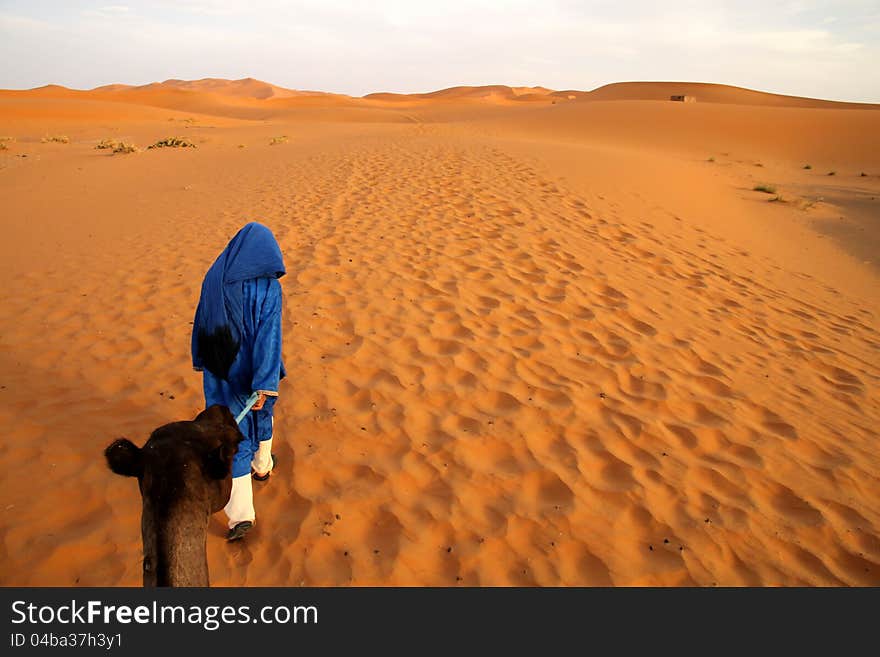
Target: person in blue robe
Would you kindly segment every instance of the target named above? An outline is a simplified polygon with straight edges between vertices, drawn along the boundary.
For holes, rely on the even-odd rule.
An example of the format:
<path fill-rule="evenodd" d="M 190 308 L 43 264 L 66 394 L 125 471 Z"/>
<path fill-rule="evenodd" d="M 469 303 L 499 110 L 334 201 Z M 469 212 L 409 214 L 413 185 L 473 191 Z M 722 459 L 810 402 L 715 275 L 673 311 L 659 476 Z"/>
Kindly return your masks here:
<path fill-rule="evenodd" d="M 253 392 L 259 393 L 259 400 L 238 425 L 245 439 L 240 443 L 232 465 L 233 484 L 230 499 L 224 510 L 228 518 L 228 541 L 242 538 L 255 524 L 255 515 L 251 478 L 266 481 L 276 462 L 271 452 L 273 433 L 273 415 L 280 380 L 286 376 L 281 354 L 282 342 L 281 321 L 282 301 L 280 279 L 286 272 L 280 248 L 272 232 L 256 221 L 244 226 L 232 239 L 210 268 L 203 281 L 192 330 L 192 361 L 194 369 L 202 372 L 206 408 L 214 404 L 226 405 L 235 417 L 243 410 Z"/>

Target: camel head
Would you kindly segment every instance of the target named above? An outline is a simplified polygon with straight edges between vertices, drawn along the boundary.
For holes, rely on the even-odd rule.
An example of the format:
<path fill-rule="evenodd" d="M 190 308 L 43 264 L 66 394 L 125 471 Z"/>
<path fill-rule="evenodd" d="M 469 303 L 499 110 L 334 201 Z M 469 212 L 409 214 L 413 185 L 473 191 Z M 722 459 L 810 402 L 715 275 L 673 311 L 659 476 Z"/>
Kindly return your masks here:
<path fill-rule="evenodd" d="M 229 409 L 215 404 L 201 413 L 194 420 L 170 423 L 156 429 L 143 447 L 139 448 L 127 438 L 118 438 L 106 448 L 105 454 L 110 470 L 122 476 L 137 477 L 143 504 L 142 531 L 144 546 L 144 586 L 207 585 L 207 566 L 204 546 L 208 516 L 224 507 L 230 497 L 232 460 L 243 437 Z"/>

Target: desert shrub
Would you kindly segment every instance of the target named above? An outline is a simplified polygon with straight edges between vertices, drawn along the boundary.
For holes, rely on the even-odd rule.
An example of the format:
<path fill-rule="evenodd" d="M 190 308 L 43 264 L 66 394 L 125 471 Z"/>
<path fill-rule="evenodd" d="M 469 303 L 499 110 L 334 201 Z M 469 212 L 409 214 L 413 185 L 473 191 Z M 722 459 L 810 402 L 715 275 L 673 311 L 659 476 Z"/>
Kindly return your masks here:
<path fill-rule="evenodd" d="M 760 184 L 762 185 L 757 185 L 752 189 L 755 191 L 761 192 L 769 194 L 776 194 L 776 189 L 773 185 Z"/>
<path fill-rule="evenodd" d="M 188 140 L 180 137 L 170 137 L 161 140 L 148 147 L 148 149 L 171 147 L 172 148 L 182 148 L 189 147 L 196 148 L 196 145 Z"/>
<path fill-rule="evenodd" d="M 112 139 L 102 139 L 94 148 L 100 150 L 114 149 L 117 145 L 117 141 Z"/>
<path fill-rule="evenodd" d="M 285 135 L 281 135 L 283 136 L 273 137 L 271 141 L 270 140 L 270 145 L 275 145 L 285 143 L 287 143 L 288 139 L 289 138 Z"/>
<path fill-rule="evenodd" d="M 797 207 L 801 210 L 806 211 L 813 207 L 817 202 L 817 200 L 811 199 L 800 199 L 797 203 Z"/>
<path fill-rule="evenodd" d="M 123 154 L 134 153 L 138 151 L 137 147 L 135 145 L 125 142 L 119 142 L 114 145 L 112 151 L 115 154 Z"/>
<path fill-rule="evenodd" d="M 65 144 L 69 143 L 69 138 L 64 135 L 58 135 L 48 136 L 48 135 L 41 138 L 41 142 L 45 143 L 56 142 Z"/>

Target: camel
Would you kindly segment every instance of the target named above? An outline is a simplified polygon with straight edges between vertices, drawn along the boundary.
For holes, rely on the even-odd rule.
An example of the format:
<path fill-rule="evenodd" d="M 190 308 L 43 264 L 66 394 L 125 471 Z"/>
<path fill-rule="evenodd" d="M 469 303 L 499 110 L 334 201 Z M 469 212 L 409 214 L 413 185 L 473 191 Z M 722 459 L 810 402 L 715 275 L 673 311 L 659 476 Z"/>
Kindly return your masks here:
<path fill-rule="evenodd" d="M 214 405 L 202 412 L 192 421 L 183 421 L 167 424 L 154 431 L 142 449 L 125 438 L 118 438 L 106 448 L 105 454 L 110 470 L 122 476 L 137 477 L 142 498 L 143 585 L 147 587 L 166 586 L 209 586 L 206 546 L 208 517 L 223 508 L 230 497 L 232 460 L 243 437 L 231 412 L 224 406 Z"/>

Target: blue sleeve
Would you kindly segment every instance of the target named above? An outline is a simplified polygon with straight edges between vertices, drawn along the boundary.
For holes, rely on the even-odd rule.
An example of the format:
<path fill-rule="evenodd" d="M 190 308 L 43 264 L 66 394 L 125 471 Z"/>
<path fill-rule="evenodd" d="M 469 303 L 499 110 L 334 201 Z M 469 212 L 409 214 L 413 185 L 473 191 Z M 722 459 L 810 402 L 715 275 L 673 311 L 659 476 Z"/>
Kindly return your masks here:
<path fill-rule="evenodd" d="M 281 371 L 281 353 L 282 343 L 281 320 L 282 303 L 281 286 L 277 279 L 271 279 L 266 296 L 260 309 L 259 324 L 256 332 L 253 353 L 253 376 L 251 386 L 252 391 L 260 390 L 277 392 Z"/>
<path fill-rule="evenodd" d="M 194 317 L 191 341 L 191 353 L 193 369 L 197 371 L 203 371 L 203 364 L 198 355 L 199 350 L 198 329 L 200 325 L 201 305 L 201 298 L 196 308 L 196 312 Z"/>

